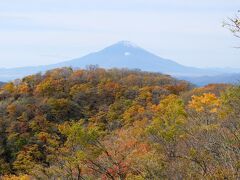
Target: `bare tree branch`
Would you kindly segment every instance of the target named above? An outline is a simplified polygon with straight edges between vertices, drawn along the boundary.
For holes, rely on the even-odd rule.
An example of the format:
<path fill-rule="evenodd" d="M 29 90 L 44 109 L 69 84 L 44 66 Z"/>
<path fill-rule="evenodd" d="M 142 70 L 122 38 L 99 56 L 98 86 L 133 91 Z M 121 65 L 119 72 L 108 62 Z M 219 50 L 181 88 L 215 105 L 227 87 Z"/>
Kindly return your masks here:
<path fill-rule="evenodd" d="M 240 14 L 240 10 L 238 10 L 238 13 L 232 18 L 228 18 L 228 20 L 223 23 L 223 27 L 225 27 L 229 29 L 233 34 L 235 37 L 240 38 L 240 16 L 239 16 Z"/>

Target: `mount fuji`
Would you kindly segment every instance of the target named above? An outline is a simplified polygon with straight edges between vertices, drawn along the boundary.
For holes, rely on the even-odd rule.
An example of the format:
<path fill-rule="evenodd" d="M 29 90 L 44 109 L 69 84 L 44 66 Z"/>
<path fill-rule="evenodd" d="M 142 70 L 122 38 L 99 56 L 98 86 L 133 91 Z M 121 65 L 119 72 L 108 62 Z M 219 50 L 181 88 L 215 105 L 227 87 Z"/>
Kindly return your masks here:
<path fill-rule="evenodd" d="M 58 64 L 56 66 L 64 66 L 79 67 L 83 68 L 90 64 L 93 65 L 98 65 L 104 68 L 122 68 L 135 69 L 139 69 L 143 71 L 160 72 L 165 74 L 176 75 L 186 75 L 199 73 L 200 74 L 204 72 L 204 70 L 196 68 L 184 66 L 177 63 L 171 60 L 162 58 L 149 52 L 138 46 L 128 41 L 121 41 L 117 43 L 105 48 L 99 52 L 93 53 L 83 57 Z"/>
<path fill-rule="evenodd" d="M 162 58 L 132 43 L 128 41 L 121 41 L 116 43 L 97 52 L 91 53 L 83 57 L 63 62 L 56 64 L 40 66 L 31 67 L 11 68 L 8 69 L 4 68 L 0 69 L 0 81 L 8 81 L 23 77 L 28 75 L 46 71 L 51 69 L 63 67 L 84 68 L 89 65 L 97 65 L 102 68 L 118 68 L 139 69 L 143 71 L 157 72 L 171 75 L 179 78 L 188 80 L 193 83 L 201 82 L 201 85 L 208 84 L 205 82 L 213 77 L 221 75 L 229 71 L 229 69 L 204 69 L 186 66 L 179 64 L 172 60 Z M 204 81 L 204 82 L 201 81 L 200 77 L 205 77 Z M 231 72 L 238 71 L 231 68 Z M 237 77 L 240 77 L 238 74 Z"/>

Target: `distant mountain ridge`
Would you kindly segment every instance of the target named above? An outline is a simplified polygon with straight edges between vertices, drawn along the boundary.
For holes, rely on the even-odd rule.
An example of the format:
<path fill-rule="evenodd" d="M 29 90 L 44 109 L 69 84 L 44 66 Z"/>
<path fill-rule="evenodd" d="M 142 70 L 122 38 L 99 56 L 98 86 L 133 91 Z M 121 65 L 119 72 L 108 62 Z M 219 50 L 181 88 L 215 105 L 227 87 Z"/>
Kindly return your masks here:
<path fill-rule="evenodd" d="M 199 86 L 204 86 L 208 84 L 223 83 L 235 84 L 239 84 L 240 82 L 240 73 L 228 73 L 224 74 L 221 74 L 213 76 L 198 76 L 194 77 L 188 76 L 180 77 L 182 76 L 177 77 L 178 79 L 182 79 L 190 82 Z"/>
<path fill-rule="evenodd" d="M 28 67 L 5 69 L 0 69 L 0 81 L 7 81 L 12 80 L 40 72 L 44 72 L 51 69 L 56 68 L 63 67 L 67 66 L 77 68 L 84 68 L 88 65 L 98 65 L 103 68 L 118 68 L 139 69 L 143 71 L 159 72 L 181 78 L 185 80 L 189 80 L 194 83 L 191 78 L 195 78 L 203 76 L 210 76 L 212 77 L 221 75 L 227 73 L 227 71 L 236 72 L 239 70 L 231 69 L 205 69 L 185 66 L 168 59 L 162 58 L 132 43 L 128 41 L 121 41 L 116 43 L 97 52 L 89 54 L 80 58 L 74 59 L 67 61 L 55 64 L 42 66 Z M 206 78 L 205 82 L 201 82 L 201 84 L 207 84 Z"/>
<path fill-rule="evenodd" d="M 4 85 L 4 82 L 0 82 L 0 87 Z"/>

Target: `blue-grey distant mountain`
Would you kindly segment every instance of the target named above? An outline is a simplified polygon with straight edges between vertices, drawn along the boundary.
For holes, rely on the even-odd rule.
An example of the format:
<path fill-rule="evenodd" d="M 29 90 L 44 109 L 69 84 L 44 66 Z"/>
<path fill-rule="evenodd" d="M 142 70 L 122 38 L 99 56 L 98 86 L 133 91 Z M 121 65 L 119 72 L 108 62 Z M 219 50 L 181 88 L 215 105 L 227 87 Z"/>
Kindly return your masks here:
<path fill-rule="evenodd" d="M 4 85 L 4 82 L 0 82 L 0 87 Z"/>
<path fill-rule="evenodd" d="M 183 77 L 183 79 L 188 79 L 188 77 L 197 77 L 206 75 L 213 76 L 221 74 L 227 71 L 227 69 L 204 69 L 185 66 L 177 63 L 171 60 L 162 58 L 133 44 L 133 43 L 126 41 L 121 41 L 102 50 L 98 52 L 92 53 L 83 57 L 67 61 L 61 63 L 43 66 L 29 67 L 18 68 L 6 69 L 0 69 L 0 81 L 7 81 L 12 80 L 17 78 L 21 78 L 27 75 L 34 74 L 40 72 L 44 72 L 51 69 L 66 66 L 76 68 L 84 68 L 89 65 L 97 65 L 103 68 L 117 68 L 140 69 L 146 71 L 159 72 L 177 77 Z M 230 69 L 234 72 L 235 70 Z"/>
<path fill-rule="evenodd" d="M 208 84 L 221 83 L 238 84 L 240 83 L 240 73 L 224 73 L 226 74 L 221 74 L 213 76 L 183 76 L 185 77 L 179 76 L 176 78 L 181 79 L 182 79 L 190 82 L 199 86 L 204 86 Z"/>

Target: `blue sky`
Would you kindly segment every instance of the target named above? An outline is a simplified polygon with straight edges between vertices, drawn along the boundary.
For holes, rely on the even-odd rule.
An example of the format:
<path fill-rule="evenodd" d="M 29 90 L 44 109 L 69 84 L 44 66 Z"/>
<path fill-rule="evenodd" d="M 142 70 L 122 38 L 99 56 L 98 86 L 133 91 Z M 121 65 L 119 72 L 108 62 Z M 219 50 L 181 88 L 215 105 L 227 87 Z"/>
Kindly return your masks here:
<path fill-rule="evenodd" d="M 15 67 L 48 64 L 55 63 L 82 56 L 101 49 L 120 40 L 128 40 L 162 57 L 168 58 L 185 65 L 200 67 L 236 67 L 240 68 L 240 50 L 233 47 L 240 45 L 240 39 L 233 37 L 229 31 L 222 27 L 222 22 L 235 14 L 240 7 L 240 0 L 130 0 L 41 0 L 8 0 L 0 2 L 0 67 Z"/>

